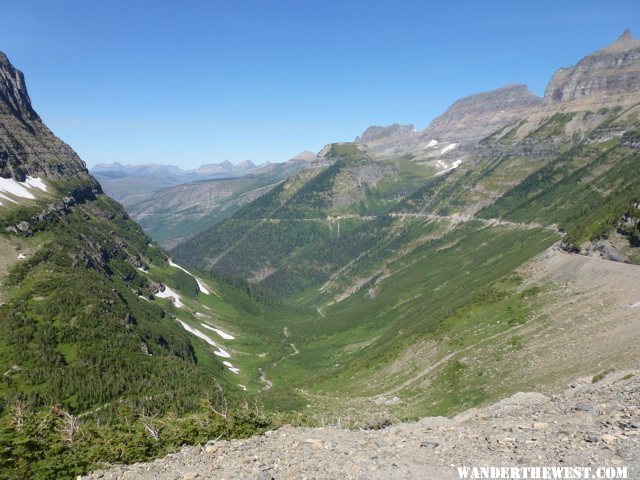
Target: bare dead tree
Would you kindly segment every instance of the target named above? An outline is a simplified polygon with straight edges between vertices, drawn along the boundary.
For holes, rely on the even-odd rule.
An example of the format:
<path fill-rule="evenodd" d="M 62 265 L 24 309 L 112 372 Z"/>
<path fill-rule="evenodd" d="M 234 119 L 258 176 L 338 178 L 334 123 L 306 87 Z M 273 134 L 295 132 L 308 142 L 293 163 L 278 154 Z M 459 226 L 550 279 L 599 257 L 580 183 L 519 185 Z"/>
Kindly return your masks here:
<path fill-rule="evenodd" d="M 67 412 L 56 406 L 52 407 L 52 412 L 61 418 L 62 422 L 60 429 L 62 436 L 63 441 L 68 444 L 73 444 L 74 440 L 79 429 L 79 425 L 80 421 L 77 417 Z"/>
<path fill-rule="evenodd" d="M 222 388 L 218 385 L 216 389 L 218 394 L 213 398 L 209 397 L 205 402 L 205 407 L 211 411 L 215 414 L 221 417 L 226 420 L 228 417 L 229 410 L 226 398 L 222 390 Z"/>
<path fill-rule="evenodd" d="M 24 423 L 24 418 L 26 414 L 27 408 L 27 404 L 24 402 L 19 400 L 11 405 L 12 423 L 15 428 L 19 430 L 21 429 Z"/>
<path fill-rule="evenodd" d="M 139 416 L 140 420 L 142 424 L 149 434 L 150 437 L 156 441 L 160 440 L 159 439 L 159 429 L 156 423 L 156 419 L 157 420 L 155 416 L 150 416 L 143 412 Z"/>

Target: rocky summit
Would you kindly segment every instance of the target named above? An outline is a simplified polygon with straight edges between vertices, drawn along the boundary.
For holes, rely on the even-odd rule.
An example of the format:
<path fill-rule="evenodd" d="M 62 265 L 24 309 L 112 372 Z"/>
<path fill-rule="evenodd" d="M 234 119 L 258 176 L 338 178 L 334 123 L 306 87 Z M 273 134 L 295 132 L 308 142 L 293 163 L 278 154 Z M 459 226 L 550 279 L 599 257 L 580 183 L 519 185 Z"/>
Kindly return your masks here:
<path fill-rule="evenodd" d="M 542 99 L 530 92 L 527 86 L 522 84 L 514 84 L 493 90 L 468 96 L 454 102 L 444 113 L 433 120 L 426 129 L 418 131 L 411 125 L 394 124 L 386 127 L 374 126 L 367 128 L 363 134 L 355 139 L 355 143 L 363 144 L 373 153 L 383 157 L 422 150 L 432 147 L 434 140 L 463 143 L 474 142 L 515 121 L 530 114 L 543 103 Z"/>
<path fill-rule="evenodd" d="M 430 139 L 465 140 L 472 140 L 481 138 L 515 120 L 525 116 L 542 103 L 542 99 L 531 93 L 526 85 L 516 84 L 469 96 L 456 101 L 445 113 L 434 119 L 421 136 Z"/>
<path fill-rule="evenodd" d="M 13 67 L 6 55 L 0 51 L 0 178 L 11 178 L 22 183 L 28 175 L 35 177 L 43 176 L 52 179 L 66 180 L 81 177 L 96 193 L 100 191 L 99 185 L 89 177 L 85 164 L 70 147 L 55 136 L 46 126 L 32 107 L 22 72 Z"/>
<path fill-rule="evenodd" d="M 387 139 L 391 139 L 398 138 L 416 133 L 415 127 L 412 125 L 407 125 L 394 124 L 387 126 L 372 126 L 367 128 L 360 136 L 355 139 L 355 143 L 369 143 Z"/>
<path fill-rule="evenodd" d="M 547 104 L 578 101 L 596 104 L 613 103 L 628 104 L 631 99 L 627 97 L 629 93 L 638 92 L 640 88 L 640 40 L 632 38 L 631 30 L 626 30 L 614 43 L 584 58 L 574 66 L 560 69 L 554 74 L 545 91 L 544 99 Z"/>
<path fill-rule="evenodd" d="M 612 44 L 581 59 L 575 66 L 561 68 L 555 72 L 548 84 L 543 98 L 536 96 L 524 84 L 515 84 L 465 97 L 453 103 L 444 113 L 433 120 L 426 129 L 416 131 L 412 125 L 401 125 L 395 124 L 385 127 L 376 126 L 368 128 L 355 142 L 365 145 L 370 152 L 382 158 L 405 154 L 421 155 L 423 151 L 444 140 L 464 145 L 472 144 L 497 131 L 528 117 L 538 119 L 568 111 L 586 111 L 615 106 L 630 106 L 637 103 L 640 92 L 640 40 L 632 38 L 631 30 L 627 30 Z"/>

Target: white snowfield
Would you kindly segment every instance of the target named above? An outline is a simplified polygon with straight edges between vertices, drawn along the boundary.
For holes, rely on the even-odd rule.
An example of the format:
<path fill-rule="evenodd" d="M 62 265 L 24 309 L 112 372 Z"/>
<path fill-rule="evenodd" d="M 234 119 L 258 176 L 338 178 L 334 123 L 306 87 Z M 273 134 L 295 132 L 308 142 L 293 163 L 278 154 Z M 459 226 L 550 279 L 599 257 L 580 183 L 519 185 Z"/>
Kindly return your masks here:
<path fill-rule="evenodd" d="M 206 285 L 198 278 L 182 267 L 177 264 L 173 262 L 171 258 L 169 258 L 168 261 L 170 266 L 177 268 L 183 271 L 194 278 L 196 280 L 199 290 L 203 293 L 208 295 L 210 293 Z"/>
<path fill-rule="evenodd" d="M 165 285 L 165 290 L 161 292 L 156 293 L 155 296 L 161 298 L 170 298 L 174 300 L 174 302 L 175 306 L 179 308 L 185 305 L 182 303 L 180 295 L 173 290 L 169 287 Z"/>
<path fill-rule="evenodd" d="M 27 176 L 25 181 L 24 183 L 30 187 L 38 188 L 39 189 L 45 192 L 47 192 L 47 187 L 43 180 L 37 177 L 31 177 Z"/>
<path fill-rule="evenodd" d="M 434 139 L 433 139 L 423 148 L 426 149 L 431 148 L 438 144 L 438 141 Z"/>
<path fill-rule="evenodd" d="M 217 328 L 215 328 L 206 324 L 202 323 L 201 324 L 202 326 L 207 329 L 213 331 L 218 334 L 221 338 L 228 340 L 233 340 L 236 338 L 235 337 Z"/>
<path fill-rule="evenodd" d="M 227 361 L 224 361 L 223 364 L 224 365 L 228 367 L 231 372 L 235 374 L 239 374 L 240 370 L 240 369 L 234 366 L 234 365 Z"/>
<path fill-rule="evenodd" d="M 40 179 L 36 177 L 30 177 L 28 176 L 24 182 L 19 182 L 12 178 L 0 178 L 0 198 L 13 203 L 20 203 L 5 195 L 8 194 L 16 197 L 30 199 L 35 199 L 36 197 L 28 190 L 31 188 L 36 188 L 46 192 L 47 188 L 46 184 Z"/>
<path fill-rule="evenodd" d="M 629 306 L 631 307 L 628 308 L 635 308 L 640 307 L 640 301 L 639 301 Z"/>
<path fill-rule="evenodd" d="M 177 321 L 180 323 L 185 330 L 202 339 L 207 343 L 217 349 L 214 353 L 215 355 L 226 358 L 231 358 L 231 356 L 228 352 L 223 349 L 214 341 L 208 336 L 202 332 L 190 326 L 184 322 L 178 319 Z"/>
<path fill-rule="evenodd" d="M 435 174 L 436 176 L 444 174 L 457 168 L 462 164 L 462 160 L 458 159 L 453 162 L 451 166 Z M 445 166 L 447 165 L 442 162 L 438 161 L 438 164 L 444 167 L 447 167 Z"/>
<path fill-rule="evenodd" d="M 204 283 L 197 277 L 194 277 L 201 292 L 208 295 L 210 293 L 208 289 Z"/>
<path fill-rule="evenodd" d="M 459 145 L 455 143 L 451 144 L 450 144 L 439 151 L 440 156 L 441 155 L 449 152 L 456 148 Z"/>

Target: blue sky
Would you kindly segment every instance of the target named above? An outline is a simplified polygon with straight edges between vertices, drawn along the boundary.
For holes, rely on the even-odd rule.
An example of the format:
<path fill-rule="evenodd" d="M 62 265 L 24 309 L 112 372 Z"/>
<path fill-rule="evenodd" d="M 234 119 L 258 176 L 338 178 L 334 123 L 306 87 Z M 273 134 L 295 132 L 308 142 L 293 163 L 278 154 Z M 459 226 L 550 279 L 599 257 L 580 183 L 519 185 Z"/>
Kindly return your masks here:
<path fill-rule="evenodd" d="M 305 149 L 316 151 L 329 142 L 351 140 L 368 126 L 411 122 L 421 129 L 459 97 L 511 83 L 525 83 L 540 96 L 555 69 L 574 64 L 583 56 L 615 40 L 628 27 L 640 35 L 640 3 L 636 0 L 524 1 L 338 1 L 150 0 L 70 1 L 1 0 L 0 48 L 25 75 L 33 104 L 50 128 L 92 165 L 100 162 L 143 163 L 170 163 L 187 168 L 227 159 L 235 163 L 249 158 L 257 163 L 283 161 Z"/>

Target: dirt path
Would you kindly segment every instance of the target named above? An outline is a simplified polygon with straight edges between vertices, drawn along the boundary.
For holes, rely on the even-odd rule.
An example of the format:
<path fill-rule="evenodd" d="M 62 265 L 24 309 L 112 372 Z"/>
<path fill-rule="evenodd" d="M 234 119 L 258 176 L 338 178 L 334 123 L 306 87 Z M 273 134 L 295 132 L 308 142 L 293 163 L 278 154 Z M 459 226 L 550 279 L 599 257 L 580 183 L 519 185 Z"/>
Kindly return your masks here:
<path fill-rule="evenodd" d="M 259 369 L 260 376 L 260 380 L 264 385 L 263 390 L 268 390 L 272 388 L 273 387 L 273 383 L 267 378 L 266 374 L 262 368 Z"/>

